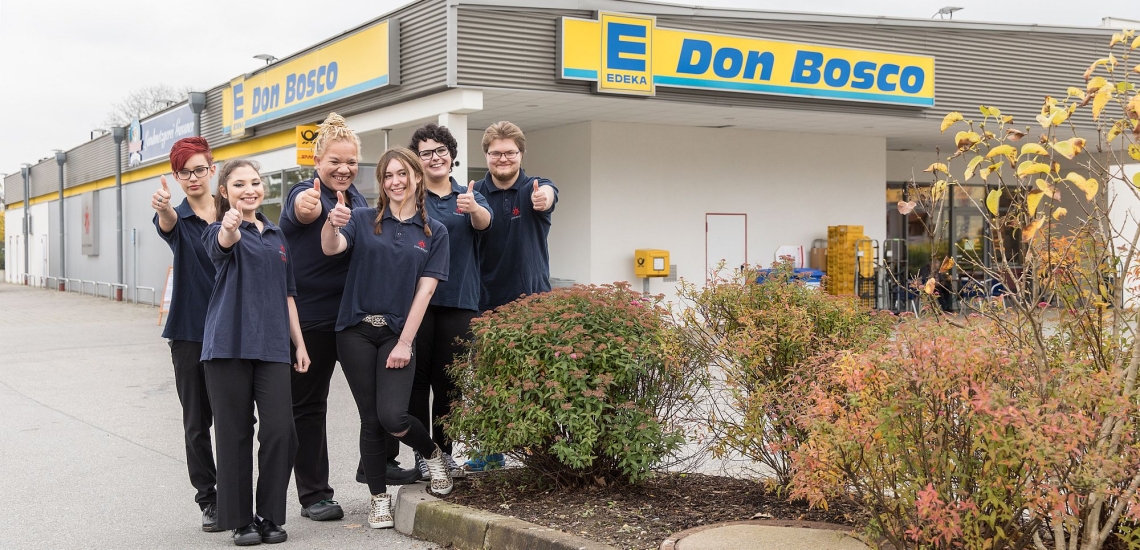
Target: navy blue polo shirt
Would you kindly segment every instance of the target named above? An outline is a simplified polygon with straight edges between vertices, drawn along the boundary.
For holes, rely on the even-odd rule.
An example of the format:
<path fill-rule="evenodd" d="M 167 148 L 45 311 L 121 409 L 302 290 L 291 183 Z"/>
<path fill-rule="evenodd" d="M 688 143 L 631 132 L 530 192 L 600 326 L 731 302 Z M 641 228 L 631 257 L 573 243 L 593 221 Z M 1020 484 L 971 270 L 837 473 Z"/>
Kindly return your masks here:
<path fill-rule="evenodd" d="M 448 229 L 450 257 L 450 268 L 447 281 L 439 283 L 429 304 L 441 306 L 477 311 L 481 286 L 475 249 L 477 237 L 487 230 L 474 230 L 471 224 L 471 215 L 459 211 L 457 207 L 457 197 L 467 191 L 467 187 L 458 183 L 455 179 L 451 177 L 451 193 L 441 197 L 428 190 L 425 205 L 429 218 L 440 222 Z M 480 192 L 474 190 L 474 197 L 478 205 L 490 210 L 487 201 Z"/>
<path fill-rule="evenodd" d="M 170 309 L 162 336 L 167 339 L 202 342 L 206 315 L 206 306 L 214 284 L 215 268 L 202 244 L 202 234 L 209 223 L 196 215 L 186 198 L 175 210 L 179 218 L 170 232 L 165 234 L 159 226 L 159 216 L 155 214 L 153 222 L 160 237 L 167 242 L 173 253 L 173 285 Z"/>
<path fill-rule="evenodd" d="M 226 358 L 257 360 L 269 362 L 291 363 L 287 296 L 297 296 L 289 249 L 281 229 L 258 213 L 258 218 L 265 226 L 261 233 L 252 222 L 242 221 L 239 227 L 241 238 L 231 249 L 225 251 L 217 241 L 222 222 L 214 222 L 207 227 L 202 236 L 204 246 L 217 271 L 216 278 L 206 317 L 202 356 L 203 361 Z"/>
<path fill-rule="evenodd" d="M 520 169 L 517 179 L 510 188 L 503 190 L 495 186 L 489 172 L 482 181 L 476 182 L 475 190 L 483 194 L 494 213 L 495 223 L 479 236 L 477 248 L 482 282 L 480 310 L 493 309 L 525 295 L 550 291 L 548 237 L 554 205 L 548 211 L 535 211 L 532 203 L 533 181 L 537 179 L 540 185 L 553 187 L 555 206 L 558 199 L 558 190 L 550 180 L 528 176 Z"/>
<path fill-rule="evenodd" d="M 331 330 L 335 327 L 340 299 L 348 271 L 349 257 L 329 257 L 324 255 L 320 241 L 321 229 L 327 221 L 328 212 L 337 204 L 336 190 L 321 183 L 321 197 L 322 211 L 313 223 L 303 224 L 296 220 L 295 207 L 296 197 L 307 189 L 312 189 L 313 183 L 312 179 L 293 185 L 282 205 L 282 211 L 279 223 L 294 256 L 293 265 L 298 291 L 295 301 L 302 330 Z M 366 207 L 366 198 L 351 184 L 345 193 L 346 204 L 349 208 Z"/>
<path fill-rule="evenodd" d="M 366 315 L 383 314 L 391 331 L 400 335 L 411 308 L 418 279 L 428 277 L 448 281 L 449 263 L 448 231 L 443 224 L 429 217 L 428 222 L 432 235 L 424 235 L 424 223 L 418 213 L 403 223 L 392 216 L 390 209 L 385 211 L 381 224 L 382 234 L 375 235 L 377 208 L 355 208 L 348 224 L 340 229 L 340 234 L 345 237 L 351 257 L 348 273 L 336 326 L 337 332 L 362 321 Z"/>

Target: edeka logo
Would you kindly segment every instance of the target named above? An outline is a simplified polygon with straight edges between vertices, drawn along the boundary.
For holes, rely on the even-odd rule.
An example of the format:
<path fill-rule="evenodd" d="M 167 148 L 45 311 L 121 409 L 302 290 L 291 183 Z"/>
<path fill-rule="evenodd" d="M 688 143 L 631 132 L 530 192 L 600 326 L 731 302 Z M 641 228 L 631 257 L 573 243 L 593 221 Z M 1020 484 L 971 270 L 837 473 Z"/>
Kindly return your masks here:
<path fill-rule="evenodd" d="M 565 17 L 560 20 L 558 31 L 558 78 L 596 82 L 597 92 L 653 95 L 657 86 L 679 87 L 715 91 L 758 93 L 927 107 L 934 105 L 934 57 L 766 40 L 754 38 L 655 27 L 655 18 L 602 12 L 597 21 Z"/>
<path fill-rule="evenodd" d="M 391 19 L 374 24 L 305 54 L 276 63 L 250 75 L 236 77 L 223 92 L 223 133 L 240 137 L 246 128 L 383 86 L 394 86 L 400 84 L 399 55 L 399 20 Z"/>
<path fill-rule="evenodd" d="M 602 55 L 604 60 L 601 77 L 598 81 L 598 89 L 603 92 L 645 95 L 653 95 L 654 89 L 650 69 L 652 65 L 652 30 L 654 26 L 655 18 L 630 16 L 613 14 L 602 14 L 600 19 L 603 30 Z"/>

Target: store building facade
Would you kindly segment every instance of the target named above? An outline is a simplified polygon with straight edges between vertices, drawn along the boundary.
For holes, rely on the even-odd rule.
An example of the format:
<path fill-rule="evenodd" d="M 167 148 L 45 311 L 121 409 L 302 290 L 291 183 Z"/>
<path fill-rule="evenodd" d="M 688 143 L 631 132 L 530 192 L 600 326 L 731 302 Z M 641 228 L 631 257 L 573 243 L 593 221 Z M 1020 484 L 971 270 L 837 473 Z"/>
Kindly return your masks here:
<path fill-rule="evenodd" d="M 319 122 L 331 110 L 344 115 L 363 140 L 362 161 L 373 164 L 388 145 L 406 145 L 413 130 L 427 121 L 448 126 L 460 141 L 456 179 L 481 179 L 487 170 L 479 142 L 484 128 L 501 119 L 517 123 L 527 134 L 524 170 L 553 180 L 561 191 L 550 234 L 551 278 L 582 283 L 634 281 L 634 250 L 649 248 L 670 251 L 671 278 L 651 281 L 651 291 L 673 295 L 677 276 L 702 283 L 715 265 L 770 264 L 781 245 L 809 246 L 833 225 L 859 225 L 877 241 L 913 237 L 908 220 L 890 208 L 908 181 L 929 179 L 921 171 L 951 145 L 938 128 L 946 112 L 978 113 L 978 105 L 995 105 L 1024 125 L 1032 125 L 1044 95 L 1074 86 L 1090 60 L 1103 56 L 1112 30 L 689 8 L 635 1 L 422 0 L 215 88 L 129 127 L 119 143 L 111 133 L 66 152 L 62 169 L 54 158 L 28 166 L 27 210 L 21 172 L 5 178 L 7 212 L 6 279 L 44 285 L 49 277 L 123 284 L 131 295 L 139 286 L 162 290 L 172 257 L 152 226 L 149 199 L 169 167 L 166 155 L 173 137 L 189 131 L 208 138 L 219 162 L 243 156 L 257 160 L 269 185 L 265 213 L 275 219 L 288 187 L 310 175 L 297 156 L 298 128 Z M 952 240 L 975 239 L 982 224 L 963 210 Z M 357 182 L 370 198 L 377 194 L 373 167 L 365 166 Z M 962 201 L 985 188 L 964 186 Z M 25 210 L 32 224 L 27 236 L 21 231 Z M 121 217 L 116 175 L 121 170 Z"/>

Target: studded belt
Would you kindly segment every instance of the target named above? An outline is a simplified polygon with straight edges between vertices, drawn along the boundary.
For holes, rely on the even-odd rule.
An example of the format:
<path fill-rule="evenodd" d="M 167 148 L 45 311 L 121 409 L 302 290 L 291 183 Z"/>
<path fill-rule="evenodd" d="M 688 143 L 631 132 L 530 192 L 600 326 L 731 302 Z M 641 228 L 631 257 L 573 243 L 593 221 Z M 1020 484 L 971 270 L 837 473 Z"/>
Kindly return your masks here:
<path fill-rule="evenodd" d="M 369 315 L 364 317 L 362 321 L 371 325 L 375 327 L 382 327 L 387 326 L 387 321 L 383 315 Z"/>

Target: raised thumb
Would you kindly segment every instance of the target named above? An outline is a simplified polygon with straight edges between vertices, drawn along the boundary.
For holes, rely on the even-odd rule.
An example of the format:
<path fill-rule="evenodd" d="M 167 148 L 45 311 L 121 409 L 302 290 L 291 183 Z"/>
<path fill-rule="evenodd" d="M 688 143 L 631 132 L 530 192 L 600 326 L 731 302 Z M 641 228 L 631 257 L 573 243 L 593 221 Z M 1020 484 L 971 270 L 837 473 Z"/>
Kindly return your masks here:
<path fill-rule="evenodd" d="M 539 190 L 539 182 L 537 178 L 536 178 L 533 183 L 533 190 L 536 194 Z"/>
<path fill-rule="evenodd" d="M 160 182 L 163 190 L 169 192 L 168 182 L 167 181 L 164 175 L 160 177 Z"/>
<path fill-rule="evenodd" d="M 339 205 L 345 205 L 345 199 L 344 195 L 342 191 L 337 191 L 337 201 Z"/>
<path fill-rule="evenodd" d="M 474 180 L 470 181 L 467 190 L 467 194 L 473 194 L 473 192 Z"/>
<path fill-rule="evenodd" d="M 319 193 L 320 191 L 320 183 L 319 176 L 314 176 L 314 182 L 313 189 Z"/>

